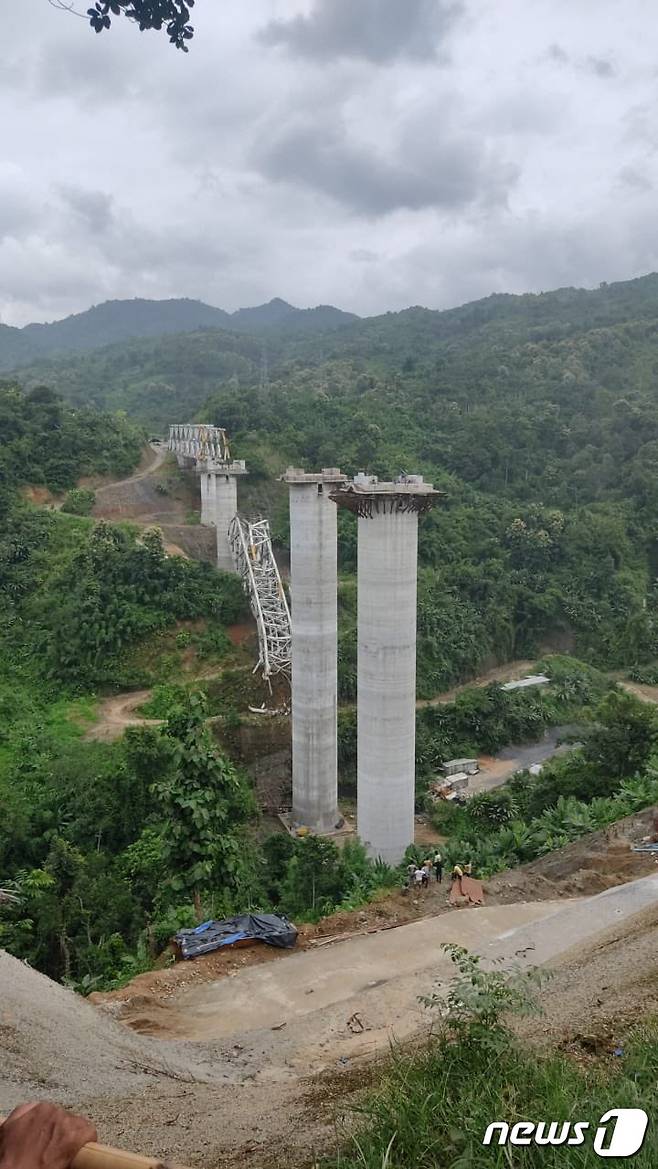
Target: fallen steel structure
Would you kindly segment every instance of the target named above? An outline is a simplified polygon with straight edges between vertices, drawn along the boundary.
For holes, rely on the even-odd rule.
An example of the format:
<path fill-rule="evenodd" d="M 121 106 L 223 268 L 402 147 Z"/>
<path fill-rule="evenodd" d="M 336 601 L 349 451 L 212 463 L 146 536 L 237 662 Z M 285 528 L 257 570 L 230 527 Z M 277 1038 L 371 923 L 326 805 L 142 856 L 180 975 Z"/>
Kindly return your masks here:
<path fill-rule="evenodd" d="M 273 551 L 269 523 L 263 518 L 248 521 L 238 513 L 237 496 L 238 479 L 247 473 L 245 462 L 232 458 L 226 429 L 211 425 L 190 423 L 171 425 L 168 445 L 182 466 L 195 468 L 200 479 L 201 495 L 201 523 L 217 529 L 217 567 L 222 570 L 237 573 L 249 598 L 250 606 L 258 629 L 259 659 L 255 670 L 260 668 L 268 684 L 274 675 L 281 673 L 289 677 L 291 668 L 291 617 L 285 592 Z"/>
<path fill-rule="evenodd" d="M 273 551 L 269 523 L 265 518 L 249 522 L 236 513 L 229 527 L 229 542 L 236 570 L 240 576 L 257 625 L 259 646 L 259 659 L 255 669 L 260 668 L 266 681 L 276 674 L 290 676 L 291 656 L 291 617 L 285 592 Z"/>

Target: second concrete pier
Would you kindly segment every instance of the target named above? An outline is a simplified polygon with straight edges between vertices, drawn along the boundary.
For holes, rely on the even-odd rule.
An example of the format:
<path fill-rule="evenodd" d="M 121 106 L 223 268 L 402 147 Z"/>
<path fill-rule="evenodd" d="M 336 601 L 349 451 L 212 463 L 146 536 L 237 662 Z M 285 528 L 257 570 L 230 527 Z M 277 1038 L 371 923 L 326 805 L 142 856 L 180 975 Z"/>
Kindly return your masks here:
<path fill-rule="evenodd" d="M 337 799 L 337 514 L 328 494 L 345 483 L 345 477 L 335 468 L 324 469 L 320 474 L 308 474 L 298 468 L 289 468 L 283 478 L 290 488 L 291 611 L 292 639 L 292 755 L 293 789 L 292 815 L 295 822 L 320 832 L 332 831 L 339 822 Z"/>
<path fill-rule="evenodd" d="M 357 831 L 371 856 L 397 865 L 414 839 L 417 548 L 419 513 L 426 511 L 440 494 L 418 476 L 403 476 L 396 483 L 379 483 L 377 479 L 362 474 L 332 496 L 333 500 L 358 515 L 358 604 L 357 627 L 358 650 L 357 685 Z"/>

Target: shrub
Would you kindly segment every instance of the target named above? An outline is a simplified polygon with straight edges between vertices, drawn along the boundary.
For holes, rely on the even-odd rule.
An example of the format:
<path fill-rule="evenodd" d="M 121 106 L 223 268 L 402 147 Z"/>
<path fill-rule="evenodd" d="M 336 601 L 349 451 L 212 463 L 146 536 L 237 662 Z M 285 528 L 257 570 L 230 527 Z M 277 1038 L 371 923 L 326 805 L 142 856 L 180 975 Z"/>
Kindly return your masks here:
<path fill-rule="evenodd" d="M 468 811 L 471 817 L 476 820 L 481 820 L 490 825 L 500 825 L 512 820 L 516 813 L 516 804 L 510 792 L 503 790 L 478 793 L 471 798 L 468 803 Z"/>
<path fill-rule="evenodd" d="M 631 680 L 637 683 L 654 686 L 658 684 L 658 663 L 652 663 L 647 665 L 637 665 L 631 668 L 628 675 Z"/>
<path fill-rule="evenodd" d="M 83 488 L 73 488 L 67 493 L 61 506 L 61 510 L 69 514 L 87 516 L 91 514 L 96 501 L 95 491 Z"/>
<path fill-rule="evenodd" d="M 458 971 L 451 982 L 446 996 L 436 991 L 418 999 L 426 1008 L 439 1011 L 442 1030 L 446 1038 L 479 1047 L 499 1049 L 508 1045 L 511 1038 L 509 1018 L 538 1012 L 536 991 L 549 976 L 535 968 L 523 969 L 517 966 L 506 970 L 486 971 L 482 969 L 481 958 L 455 943 L 444 943 L 441 947 L 448 955 Z"/>

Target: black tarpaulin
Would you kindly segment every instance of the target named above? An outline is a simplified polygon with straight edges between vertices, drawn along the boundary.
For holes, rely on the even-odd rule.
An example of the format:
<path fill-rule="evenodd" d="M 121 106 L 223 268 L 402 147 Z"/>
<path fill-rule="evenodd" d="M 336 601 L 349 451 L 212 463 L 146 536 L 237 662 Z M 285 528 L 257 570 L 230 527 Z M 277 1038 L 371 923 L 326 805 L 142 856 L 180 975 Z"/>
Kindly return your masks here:
<path fill-rule="evenodd" d="M 253 940 L 281 948 L 291 948 L 295 944 L 297 937 L 297 929 L 285 916 L 270 914 L 246 914 L 219 921 L 212 920 L 204 923 L 194 929 L 184 929 L 177 932 L 174 939 L 179 945 L 183 958 L 187 959 L 243 941 Z"/>

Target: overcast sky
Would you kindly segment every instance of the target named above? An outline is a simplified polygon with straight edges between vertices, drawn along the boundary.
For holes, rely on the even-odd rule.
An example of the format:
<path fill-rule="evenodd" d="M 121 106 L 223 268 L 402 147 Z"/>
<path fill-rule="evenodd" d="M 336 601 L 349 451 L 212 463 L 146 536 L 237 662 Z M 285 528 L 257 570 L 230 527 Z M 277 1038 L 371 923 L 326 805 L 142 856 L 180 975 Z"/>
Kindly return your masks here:
<path fill-rule="evenodd" d="M 196 297 L 229 310 L 280 296 L 300 306 L 329 303 L 366 315 L 418 303 L 441 309 L 497 291 L 522 292 L 624 279 L 658 268 L 658 19 L 654 0 L 250 0 L 197 0 L 194 12 L 195 37 L 186 56 L 156 33 L 142 33 L 122 19 L 97 37 L 84 20 L 54 10 L 46 0 L 24 0 L 3 6 L 0 52 L 0 320 L 8 325 L 55 319 L 114 297 Z"/>

